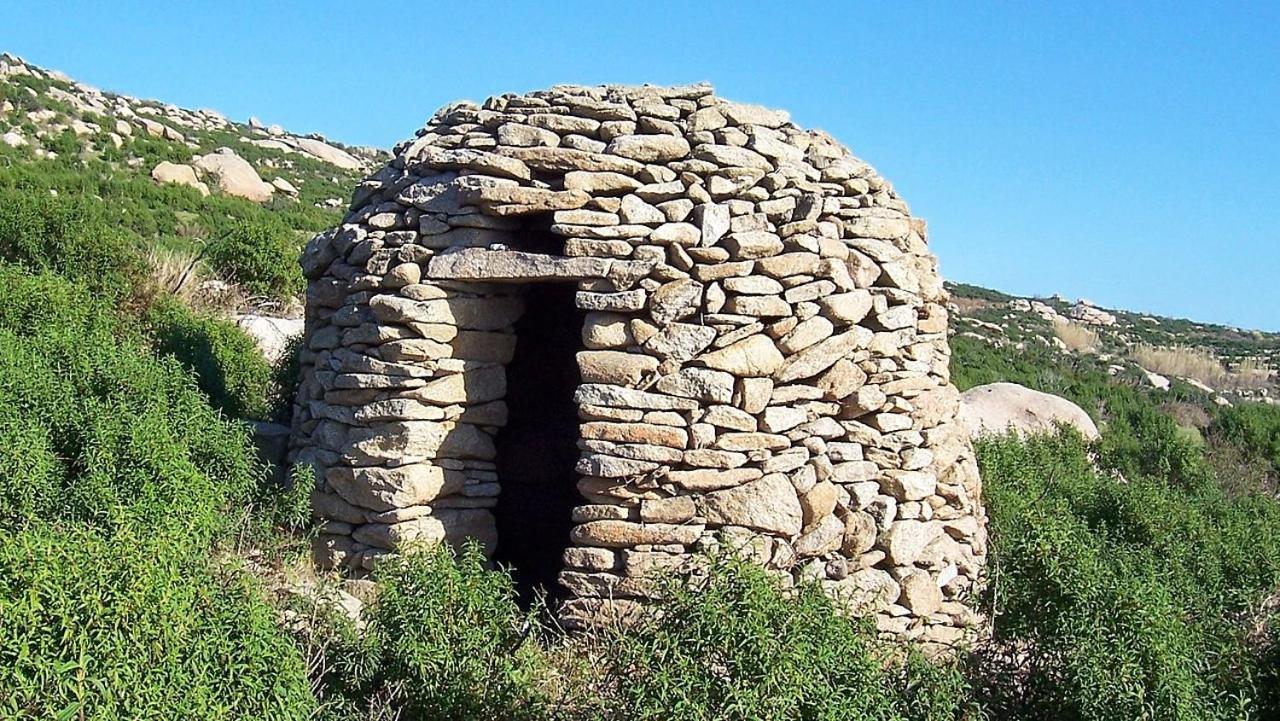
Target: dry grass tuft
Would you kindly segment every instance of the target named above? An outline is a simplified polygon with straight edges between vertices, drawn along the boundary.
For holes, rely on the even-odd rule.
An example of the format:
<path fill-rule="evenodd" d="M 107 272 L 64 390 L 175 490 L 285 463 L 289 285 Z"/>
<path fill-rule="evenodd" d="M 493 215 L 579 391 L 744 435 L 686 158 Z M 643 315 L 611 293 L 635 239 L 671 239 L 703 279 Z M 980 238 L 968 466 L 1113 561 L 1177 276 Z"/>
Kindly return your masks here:
<path fill-rule="evenodd" d="M 1261 360 L 1254 358 L 1246 358 L 1237 365 L 1234 374 L 1243 383 L 1238 387 L 1247 388 L 1260 388 L 1267 385 L 1271 376 L 1271 369 Z"/>
<path fill-rule="evenodd" d="M 191 302 L 202 279 L 202 271 L 199 255 L 195 253 L 154 248 L 148 254 L 148 263 L 151 269 L 152 279 L 158 288 L 186 302 Z"/>
<path fill-rule="evenodd" d="M 1131 358 L 1143 368 L 1159 374 L 1193 379 L 1219 390 L 1257 388 L 1266 385 L 1271 371 L 1252 359 L 1242 362 L 1236 372 L 1229 371 L 1217 357 L 1205 349 L 1181 346 L 1159 347 L 1141 343 L 1131 350 Z"/>
<path fill-rule="evenodd" d="M 173 296 L 194 309 L 210 311 L 234 311 L 248 306 L 247 293 L 237 285 L 219 279 L 206 268 L 199 253 L 155 248 L 148 253 L 148 262 L 151 269 L 152 286 L 161 292 Z"/>
<path fill-rule="evenodd" d="M 1096 351 L 1099 346 L 1099 337 L 1098 333 L 1082 325 L 1066 321 L 1054 322 L 1054 334 L 1071 350 L 1078 353 L 1091 353 Z"/>
<path fill-rule="evenodd" d="M 985 309 L 992 307 L 995 303 L 983 299 L 953 296 L 950 301 L 956 308 L 959 315 L 968 316 Z"/>

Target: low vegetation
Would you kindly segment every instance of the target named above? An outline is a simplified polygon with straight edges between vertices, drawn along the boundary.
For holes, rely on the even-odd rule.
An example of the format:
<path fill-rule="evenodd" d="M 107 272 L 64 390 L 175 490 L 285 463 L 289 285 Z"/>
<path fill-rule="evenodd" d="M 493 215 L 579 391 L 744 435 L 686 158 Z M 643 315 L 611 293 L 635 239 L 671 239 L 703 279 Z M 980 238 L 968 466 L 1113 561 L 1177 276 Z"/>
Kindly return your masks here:
<path fill-rule="evenodd" d="M 0 265 L 0 497 L 0 716 L 7 718 L 302 718 L 313 704 L 304 668 L 291 641 L 275 624 L 275 613 L 235 560 L 213 561 L 211 551 L 225 544 L 248 508 L 272 503 L 245 428 L 212 408 L 179 363 L 152 355 L 141 336 L 123 323 L 110 303 L 64 278 Z"/>
<path fill-rule="evenodd" d="M 34 270 L 56 273 L 95 292 L 108 294 L 120 298 L 142 288 L 146 271 L 139 239 L 112 226 L 101 206 L 78 197 L 65 199 L 0 188 L 0 260 Z"/>
<path fill-rule="evenodd" d="M 206 549 L 190 546 L 179 533 L 131 525 L 108 537 L 86 526 L 39 523 L 20 530 L 0 529 L 0 717 L 11 719 L 307 719 L 315 705 L 303 664 L 290 638 L 277 627 L 276 611 L 266 602 L 256 582 L 235 565 L 224 567 L 209 562 Z"/>
<path fill-rule="evenodd" d="M 86 108 L 72 83 L 36 70 L 31 73 L 0 76 L 0 97 L 6 103 L 0 111 L 0 133 L 11 130 L 24 139 L 18 147 L 0 146 L 0 259 L 27 265 L 36 257 L 65 259 L 71 268 L 49 268 L 102 285 L 138 285 L 118 274 L 146 274 L 146 262 L 131 268 L 116 267 L 116 258 L 140 259 L 149 251 L 161 258 L 176 254 L 206 258 L 200 273 L 242 283 L 251 294 L 279 301 L 294 297 L 302 286 L 294 259 L 303 236 L 334 224 L 340 217 L 335 207 L 359 178 L 359 171 L 345 170 L 302 153 L 263 147 L 248 126 L 184 125 L 178 135 L 153 136 L 130 114 L 123 133 L 116 133 L 118 118 L 106 117 Z M 193 156 L 222 148 L 230 149 L 256 166 L 266 180 L 285 175 L 298 190 L 296 198 L 281 193 L 264 205 L 217 192 L 207 195 L 184 185 L 154 182 L 150 173 L 160 162 L 191 164 Z M 96 242 L 41 248 L 32 247 L 33 238 L 55 245 L 77 237 L 94 237 Z M 157 112 L 146 120 L 155 127 L 174 127 Z M 155 103 L 130 99 L 130 104 L 145 111 L 161 107 Z M 162 273 L 156 285 L 163 290 L 174 279 Z M 69 126 L 81 123 L 80 135 Z"/>
<path fill-rule="evenodd" d="M 274 389 L 275 373 L 263 358 L 254 341 L 231 322 L 212 315 L 201 314 L 169 296 L 158 300 L 148 313 L 146 320 L 157 353 L 174 358 L 193 375 L 198 386 L 214 406 L 232 418 L 265 419 L 270 415 L 269 405 Z"/>
<path fill-rule="evenodd" d="M 1217 436 L 1234 445 L 1246 454 L 1270 465 L 1273 475 L 1280 476 L 1280 407 L 1254 404 L 1218 410 L 1212 424 L 1212 429 Z"/>
<path fill-rule="evenodd" d="M 301 252 L 302 240 L 299 235 L 279 221 L 268 219 L 254 222 L 242 221 L 226 229 L 205 251 L 210 264 L 217 274 L 240 285 L 251 293 L 269 298 L 290 298 L 298 296 L 304 288 L 304 281 L 296 259 Z"/>
<path fill-rule="evenodd" d="M 321 617 L 320 633 L 310 639 L 326 670 L 320 679 L 319 698 L 325 703 L 327 719 L 391 718 L 398 714 L 424 719 L 469 718 L 537 719 L 549 715 L 546 697 L 535 682 L 545 662 L 531 636 L 536 619 L 517 604 L 514 583 L 507 574 L 489 570 L 482 552 L 472 544 L 456 556 L 447 546 L 428 547 L 378 568 L 379 594 L 367 615 L 368 627 L 359 635 L 342 618 Z"/>
<path fill-rule="evenodd" d="M 1172 485 L 1159 475 L 1134 474 L 1125 483 L 1094 467 L 1087 445 L 1074 435 L 1023 442 L 994 439 L 979 447 L 994 549 L 988 602 L 994 614 L 994 638 L 977 656 L 983 676 L 1009 674 L 1003 682 L 987 680 L 982 706 L 995 718 L 1158 719 L 1261 719 L 1280 711 L 1275 695 L 1278 669 L 1270 663 L 1277 639 L 1255 637 L 1259 605 L 1280 586 L 1280 504 L 1255 494 L 1233 497 L 1223 492 L 1203 458 L 1188 459 L 1192 476 Z"/>
<path fill-rule="evenodd" d="M 784 594 L 774 579 L 754 564 L 729 556 L 712 557 L 708 574 L 692 583 L 670 583 L 660 615 L 634 628 L 614 629 L 602 639 L 610 651 L 610 678 L 601 686 L 614 689 L 613 710 L 626 709 L 625 718 L 701 721 L 715 719 L 957 719 L 977 710 L 965 691 L 966 681 L 953 661 L 928 662 L 914 650 L 878 641 L 868 620 L 843 616 L 815 582 Z"/>

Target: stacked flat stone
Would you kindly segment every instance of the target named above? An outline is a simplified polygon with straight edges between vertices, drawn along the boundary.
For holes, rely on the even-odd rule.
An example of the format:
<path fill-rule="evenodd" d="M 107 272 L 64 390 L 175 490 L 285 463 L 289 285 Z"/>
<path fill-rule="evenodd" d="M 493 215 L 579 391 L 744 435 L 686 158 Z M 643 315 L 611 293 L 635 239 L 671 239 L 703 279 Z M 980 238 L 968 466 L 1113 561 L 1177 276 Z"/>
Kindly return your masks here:
<path fill-rule="evenodd" d="M 503 482 L 496 472 L 494 436 L 507 419 L 505 363 L 512 357 L 523 282 L 577 281 L 576 305 L 587 312 L 579 361 L 579 494 L 560 580 L 569 594 L 561 615 L 574 623 L 632 611 L 655 593 L 654 570 L 687 569 L 699 553 L 727 542 L 775 572 L 784 584 L 815 580 L 849 605 L 874 611 L 885 634 L 947 643 L 976 621 L 964 600 L 979 580 L 986 551 L 979 478 L 970 443 L 956 422 L 959 394 L 949 382 L 946 297 L 924 229 L 886 181 L 827 134 L 797 128 L 783 112 L 725 101 L 703 84 L 680 87 L 567 86 L 446 107 L 357 189 L 344 224 L 312 239 L 302 261 L 309 282 L 302 383 L 295 408 L 294 457 L 318 470 L 314 509 L 322 524 L 316 550 L 320 564 L 359 573 L 406 543 L 478 539 L 492 549 L 498 542 L 492 511 Z M 562 256 L 521 250 L 521 230 L 535 227 L 564 239 Z"/>

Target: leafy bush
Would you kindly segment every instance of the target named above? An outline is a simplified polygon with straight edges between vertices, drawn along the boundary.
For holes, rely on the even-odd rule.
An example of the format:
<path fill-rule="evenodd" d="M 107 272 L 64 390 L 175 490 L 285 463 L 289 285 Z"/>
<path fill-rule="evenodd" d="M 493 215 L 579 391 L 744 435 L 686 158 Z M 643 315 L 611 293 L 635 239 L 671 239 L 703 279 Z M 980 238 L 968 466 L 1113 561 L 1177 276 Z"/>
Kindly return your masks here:
<path fill-rule="evenodd" d="M 278 298 L 295 296 L 302 292 L 305 284 L 297 261 L 301 247 L 295 233 L 281 222 L 272 219 L 253 222 L 241 222 L 226 230 L 208 249 L 208 260 L 216 272 L 243 285 L 253 293 Z"/>
<path fill-rule="evenodd" d="M 1103 463 L 1127 476 L 1140 475 L 1159 478 L 1167 485 L 1192 486 L 1213 482 L 1208 467 L 1204 464 L 1198 443 L 1181 430 L 1175 421 L 1148 398 L 1131 388 L 1112 386 L 1099 395 L 1098 402 L 1106 411 L 1101 441 L 1098 448 Z"/>
<path fill-rule="evenodd" d="M 1015 297 L 995 290 L 969 284 L 948 282 L 946 285 L 949 292 L 957 297 L 983 300 L 998 303 L 1006 303 Z"/>
<path fill-rule="evenodd" d="M 173 298 L 165 298 L 156 303 L 149 312 L 147 319 L 157 354 L 174 358 L 193 374 L 200 389 L 207 395 L 214 406 L 233 418 L 264 419 L 268 417 L 268 401 L 272 394 L 274 373 L 251 338 L 233 323 L 213 316 L 197 313 Z"/>
<path fill-rule="evenodd" d="M 715 720 L 719 719 L 956 719 L 965 708 L 964 680 L 952 664 L 931 664 L 917 657 L 902 660 L 874 641 L 874 630 L 864 622 L 841 615 L 818 585 L 806 585 L 789 595 L 778 588 L 776 581 L 754 564 L 731 557 L 717 558 L 706 580 L 692 588 L 685 584 L 668 584 L 660 615 L 636 628 L 617 629 L 605 640 L 615 665 L 616 708 L 625 719 Z"/>
<path fill-rule="evenodd" d="M 142 526 L 125 528 L 111 538 L 86 527 L 55 528 L 42 524 L 16 532 L 0 529 L 0 717 L 8 719 L 285 719 L 308 720 L 315 705 L 302 661 L 288 637 L 276 629 L 274 611 L 239 569 L 211 567 L 205 549 L 193 548 L 180 537 Z"/>
<path fill-rule="evenodd" d="M 275 629 L 273 612 L 238 568 L 216 566 L 210 559 L 212 545 L 257 496 L 262 476 L 244 427 L 227 421 L 209 405 L 177 362 L 154 358 L 141 336 L 124 325 L 108 302 L 56 275 L 34 275 L 0 263 L 0 563 L 0 714 L 7 718 L 307 718 L 313 704 L 303 664 L 287 638 Z"/>
<path fill-rule="evenodd" d="M 274 370 L 272 386 L 273 390 L 270 400 L 270 418 L 276 422 L 287 425 L 291 423 L 294 400 L 301 380 L 301 363 L 300 354 L 304 347 L 304 336 L 299 335 L 290 339 L 286 344 L 283 355 L 278 361 Z"/>
<path fill-rule="evenodd" d="M 1264 459 L 1271 464 L 1276 473 L 1280 473 L 1280 406 L 1256 404 L 1242 404 L 1234 407 L 1219 409 L 1210 428 L 1211 433 L 1232 443 L 1248 453 Z"/>
<path fill-rule="evenodd" d="M 416 551 L 380 566 L 376 574 L 381 586 L 363 639 L 353 640 L 331 660 L 327 703 L 348 713 L 372 707 L 382 699 L 395 698 L 405 718 L 440 719 L 500 718 L 505 719 L 537 718 L 544 712 L 542 700 L 532 685 L 538 658 L 535 646 L 523 647 L 525 631 L 532 621 L 518 606 L 513 582 L 508 574 L 488 570 L 485 556 L 473 543 L 457 555 L 444 544 Z"/>
<path fill-rule="evenodd" d="M 1133 475 L 1123 484 L 1094 471 L 1085 442 L 1071 434 L 1021 443 L 1012 439 L 992 439 L 978 444 L 992 533 L 990 604 L 995 603 L 995 648 L 1006 650 L 1011 671 L 988 665 L 984 672 L 1004 678 L 987 690 L 988 711 L 1000 718 L 1055 719 L 1234 719 L 1280 712 L 1265 699 L 1259 680 L 1267 672 L 1257 647 L 1248 642 L 1246 619 L 1280 583 L 1280 505 L 1259 496 L 1230 498 L 1214 484 L 1170 485 L 1164 476 Z"/>
<path fill-rule="evenodd" d="M 36 271 L 53 271 L 97 291 L 122 296 L 133 288 L 144 274 L 145 262 L 136 239 L 114 228 L 88 203 L 75 200 L 64 200 L 28 192 L 0 191 L 0 259 Z"/>
<path fill-rule="evenodd" d="M 234 504 L 245 505 L 262 479 L 245 430 L 219 417 L 175 362 L 155 360 L 143 349 L 141 338 L 122 327 L 106 304 L 91 300 L 88 293 L 50 275 L 30 276 L 14 268 L 0 266 L 0 478 L 0 525 L 44 519 L 112 527 L 128 522 L 183 526 L 197 539 L 225 524 L 224 510 Z"/>

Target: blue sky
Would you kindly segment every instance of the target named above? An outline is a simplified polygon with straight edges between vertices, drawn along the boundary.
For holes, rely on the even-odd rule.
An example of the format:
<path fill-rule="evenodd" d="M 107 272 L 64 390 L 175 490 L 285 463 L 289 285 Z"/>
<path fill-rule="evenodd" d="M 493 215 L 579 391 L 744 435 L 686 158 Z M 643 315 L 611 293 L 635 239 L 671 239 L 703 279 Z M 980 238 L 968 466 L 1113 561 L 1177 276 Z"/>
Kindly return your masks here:
<path fill-rule="evenodd" d="M 827 129 L 892 180 L 917 214 L 927 219 L 945 277 L 1021 294 L 1063 293 L 1109 306 L 1280 331 L 1280 4 L 1041 3 L 672 3 L 652 2 L 426 3 L 105 3 L 29 2 L 5 8 L 0 48 L 106 89 L 278 123 L 295 131 L 318 131 L 345 142 L 388 146 L 410 134 L 444 102 L 569 82 L 713 82 L 723 96 L 789 109 L 799 124 Z"/>

